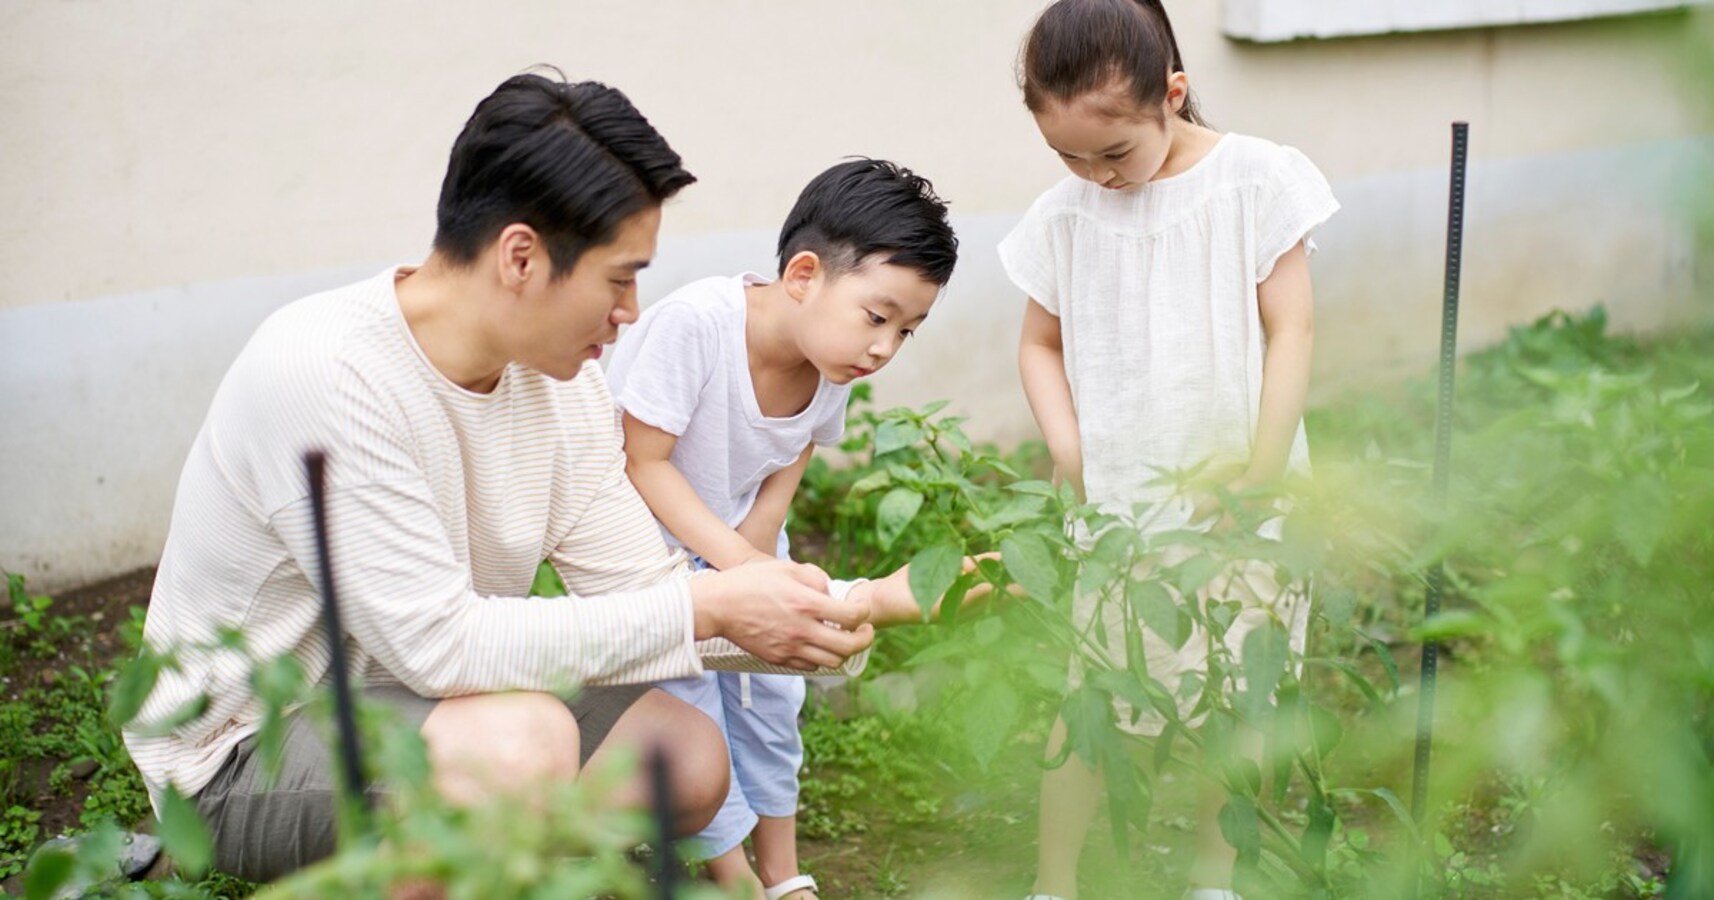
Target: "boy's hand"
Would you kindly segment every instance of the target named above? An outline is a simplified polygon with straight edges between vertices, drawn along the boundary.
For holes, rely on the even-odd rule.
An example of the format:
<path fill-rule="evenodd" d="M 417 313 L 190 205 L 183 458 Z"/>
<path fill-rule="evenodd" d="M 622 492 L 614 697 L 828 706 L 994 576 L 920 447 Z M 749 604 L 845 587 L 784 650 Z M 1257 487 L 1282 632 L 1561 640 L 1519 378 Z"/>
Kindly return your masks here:
<path fill-rule="evenodd" d="M 867 622 L 869 608 L 867 604 L 833 600 L 827 593 L 827 576 L 816 567 L 770 559 L 691 579 L 696 638 L 724 637 L 766 662 L 800 669 L 833 668 L 872 643 L 874 630 Z"/>
<path fill-rule="evenodd" d="M 869 610 L 868 620 L 876 629 L 906 624 L 917 624 L 938 619 L 943 598 L 935 602 L 926 621 L 909 585 L 909 569 L 908 565 L 883 578 L 860 584 L 852 589 L 850 599 L 867 603 Z M 959 608 L 963 610 L 992 591 L 992 586 L 982 582 L 965 594 Z M 999 553 L 989 553 L 974 557 L 965 557 L 962 562 L 962 573 L 970 573 L 982 559 L 998 559 Z"/>

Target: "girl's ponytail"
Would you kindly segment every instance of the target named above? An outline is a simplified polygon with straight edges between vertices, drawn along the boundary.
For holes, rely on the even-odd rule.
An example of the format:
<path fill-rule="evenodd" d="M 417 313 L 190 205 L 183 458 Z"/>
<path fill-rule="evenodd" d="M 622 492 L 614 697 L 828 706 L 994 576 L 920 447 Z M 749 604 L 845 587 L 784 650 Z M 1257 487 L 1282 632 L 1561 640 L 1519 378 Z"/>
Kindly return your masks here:
<path fill-rule="evenodd" d="M 1059 0 L 1042 13 L 1025 40 L 1019 67 L 1019 79 L 1027 108 L 1039 112 L 1049 99 L 1067 102 L 1122 80 L 1137 108 L 1152 112 L 1166 98 L 1166 74 L 1185 71 L 1183 62 L 1169 18 L 1161 0 Z M 1187 96 L 1178 116 L 1190 123 L 1204 124 L 1192 96 Z"/>

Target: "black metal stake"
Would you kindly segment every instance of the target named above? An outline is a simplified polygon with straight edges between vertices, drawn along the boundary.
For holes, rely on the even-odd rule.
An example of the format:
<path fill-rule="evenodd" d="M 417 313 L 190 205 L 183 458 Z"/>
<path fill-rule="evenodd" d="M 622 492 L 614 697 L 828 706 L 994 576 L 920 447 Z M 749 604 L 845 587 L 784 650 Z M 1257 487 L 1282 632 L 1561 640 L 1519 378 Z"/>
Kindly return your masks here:
<path fill-rule="evenodd" d="M 658 846 L 655 857 L 657 894 L 661 900 L 672 900 L 677 894 L 678 862 L 673 839 L 673 812 L 668 763 L 665 752 L 658 746 L 650 746 L 647 763 L 652 795 L 652 811 L 656 822 Z"/>
<path fill-rule="evenodd" d="M 1439 392 L 1436 412 L 1432 499 L 1437 514 L 1445 509 L 1448 483 L 1456 356 L 1456 342 L 1468 141 L 1468 123 L 1456 121 L 1453 125 L 1452 159 L 1445 270 L 1445 283 L 1439 365 Z M 1439 644 L 1429 641 L 1423 644 L 1412 798 L 1412 815 L 1420 824 L 1426 815 L 1435 692 Z M 1439 612 L 1445 577 L 1443 565 L 1437 560 L 1427 574 L 1424 620 L 1432 619 Z"/>
<path fill-rule="evenodd" d="M 325 490 L 326 453 L 317 450 L 307 452 L 304 457 L 308 478 L 323 616 L 328 641 L 343 793 L 342 805 L 356 820 L 357 830 L 363 831 L 371 805 L 363 771 L 344 643 L 334 585 L 329 546 Z"/>

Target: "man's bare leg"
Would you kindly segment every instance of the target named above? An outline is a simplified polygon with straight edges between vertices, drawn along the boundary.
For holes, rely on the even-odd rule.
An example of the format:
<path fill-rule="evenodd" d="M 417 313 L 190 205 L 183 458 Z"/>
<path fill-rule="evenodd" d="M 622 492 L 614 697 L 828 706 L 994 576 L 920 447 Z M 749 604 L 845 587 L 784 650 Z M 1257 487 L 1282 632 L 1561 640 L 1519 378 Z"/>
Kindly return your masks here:
<path fill-rule="evenodd" d="M 623 713 L 589 761 L 588 770 L 594 773 L 612 764 L 611 760 L 620 753 L 635 754 L 636 759 L 645 759 L 648 748 L 659 747 L 667 756 L 670 788 L 676 812 L 674 825 L 678 836 L 695 835 L 709 824 L 725 801 L 730 779 L 730 764 L 725 741 L 717 725 L 699 710 L 659 690 L 648 691 Z M 640 770 L 635 777 L 618 789 L 614 801 L 623 805 L 644 806 L 649 795 L 645 773 Z"/>

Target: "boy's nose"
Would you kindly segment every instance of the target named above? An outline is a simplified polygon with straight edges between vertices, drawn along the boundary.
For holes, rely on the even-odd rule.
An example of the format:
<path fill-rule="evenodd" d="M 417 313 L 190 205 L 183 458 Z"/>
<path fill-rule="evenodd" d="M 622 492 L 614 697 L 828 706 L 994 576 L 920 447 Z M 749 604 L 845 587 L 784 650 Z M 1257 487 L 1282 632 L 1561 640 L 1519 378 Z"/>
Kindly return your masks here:
<path fill-rule="evenodd" d="M 636 291 L 627 291 L 624 296 L 615 306 L 610 316 L 610 322 L 615 325 L 623 325 L 635 323 L 639 317 L 639 306 Z"/>

